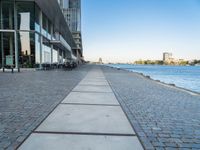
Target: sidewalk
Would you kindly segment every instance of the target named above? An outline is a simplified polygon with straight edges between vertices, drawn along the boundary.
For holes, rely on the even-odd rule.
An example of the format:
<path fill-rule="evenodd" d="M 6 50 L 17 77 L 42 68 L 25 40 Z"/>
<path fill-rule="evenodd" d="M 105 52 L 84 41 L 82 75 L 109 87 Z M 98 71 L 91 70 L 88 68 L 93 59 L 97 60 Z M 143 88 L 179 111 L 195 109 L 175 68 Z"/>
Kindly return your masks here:
<path fill-rule="evenodd" d="M 19 148 L 21 150 L 64 150 L 62 149 L 69 150 L 141 150 L 143 149 L 129 122 L 119 104 L 113 92 L 103 74 L 100 68 L 96 69 L 92 69 L 87 75 L 73 90 L 42 123 L 27 139 Z"/>

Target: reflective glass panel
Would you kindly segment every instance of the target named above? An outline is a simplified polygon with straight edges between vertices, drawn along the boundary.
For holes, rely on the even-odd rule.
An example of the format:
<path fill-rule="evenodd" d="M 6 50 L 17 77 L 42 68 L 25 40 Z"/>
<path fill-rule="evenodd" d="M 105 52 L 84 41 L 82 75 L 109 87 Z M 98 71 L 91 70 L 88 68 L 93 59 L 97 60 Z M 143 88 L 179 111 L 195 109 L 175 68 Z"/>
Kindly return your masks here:
<path fill-rule="evenodd" d="M 2 68 L 2 55 L 3 57 L 2 53 L 3 55 L 2 50 L 3 52 L 2 43 L 2 33 L 0 31 L 0 68 Z"/>
<path fill-rule="evenodd" d="M 22 68 L 31 68 L 35 67 L 35 33 L 29 32 L 24 32 L 20 31 L 19 33 L 18 31 L 18 42 L 19 58 L 19 64 L 20 64 Z"/>
<path fill-rule="evenodd" d="M 43 37 L 42 52 L 42 63 L 51 63 L 51 49 L 48 39 L 47 39 Z"/>
<path fill-rule="evenodd" d="M 40 45 L 40 38 L 41 38 L 39 34 L 35 33 L 35 57 L 36 63 L 36 67 L 39 67 L 40 61 L 40 48 L 41 50 Z"/>
<path fill-rule="evenodd" d="M 54 46 L 53 51 L 53 63 L 58 63 L 58 51 Z"/>
<path fill-rule="evenodd" d="M 39 7 L 35 4 L 35 31 L 39 32 L 40 34 L 40 27 L 41 29 L 40 22 L 40 11 Z"/>
<path fill-rule="evenodd" d="M 8 67 L 12 64 L 14 67 L 15 63 L 15 52 L 14 37 L 14 33 L 12 32 L 0 32 L 1 40 L 1 45 L 0 49 L 1 55 L 1 65 L 4 66 Z"/>
<path fill-rule="evenodd" d="M 45 14 L 43 14 L 42 17 L 42 35 L 45 37 L 47 37 L 47 32 L 48 24 L 48 20 Z"/>
<path fill-rule="evenodd" d="M 14 29 L 14 1 L 12 0 L 1 0 L 1 6 L 2 4 L 1 10 L 2 14 L 1 21 L 2 29 Z"/>
<path fill-rule="evenodd" d="M 35 10 L 34 12 L 35 6 L 33 2 L 16 2 L 17 16 L 18 25 L 17 26 L 19 30 L 34 30 L 35 28 Z"/>

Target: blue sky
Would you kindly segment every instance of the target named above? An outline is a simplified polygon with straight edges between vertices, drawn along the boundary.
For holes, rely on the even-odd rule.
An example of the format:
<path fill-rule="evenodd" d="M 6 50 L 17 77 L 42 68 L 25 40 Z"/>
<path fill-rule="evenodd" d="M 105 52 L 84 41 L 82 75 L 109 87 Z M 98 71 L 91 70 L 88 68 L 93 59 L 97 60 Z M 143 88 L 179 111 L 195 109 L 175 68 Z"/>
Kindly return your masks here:
<path fill-rule="evenodd" d="M 86 60 L 97 61 L 99 57 L 103 58 L 103 61 L 108 62 L 131 62 L 140 59 L 162 59 L 162 53 L 166 51 L 168 52 L 172 52 L 175 58 L 192 59 L 200 59 L 200 0 L 82 0 L 82 27 L 84 54 Z"/>

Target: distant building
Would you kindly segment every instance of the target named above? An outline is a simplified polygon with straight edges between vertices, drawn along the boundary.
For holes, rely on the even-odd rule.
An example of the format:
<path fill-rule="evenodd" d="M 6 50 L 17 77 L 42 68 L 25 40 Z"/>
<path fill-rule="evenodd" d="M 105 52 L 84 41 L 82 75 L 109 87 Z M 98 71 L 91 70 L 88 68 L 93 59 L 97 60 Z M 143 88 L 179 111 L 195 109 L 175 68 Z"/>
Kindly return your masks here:
<path fill-rule="evenodd" d="M 102 64 L 103 64 L 103 62 L 102 58 L 99 58 L 99 62 L 97 63 Z"/>
<path fill-rule="evenodd" d="M 172 55 L 172 53 L 164 52 L 163 55 L 163 62 L 169 62 L 173 60 Z"/>
<path fill-rule="evenodd" d="M 78 60 L 78 61 L 80 64 L 82 60 L 83 62 L 83 52 L 82 43 L 81 26 L 81 0 L 58 0 L 60 1 L 60 5 L 64 15 L 66 21 L 71 32 L 73 37 L 76 44 L 76 47 L 73 48 L 73 51 L 76 56 L 77 56 Z"/>

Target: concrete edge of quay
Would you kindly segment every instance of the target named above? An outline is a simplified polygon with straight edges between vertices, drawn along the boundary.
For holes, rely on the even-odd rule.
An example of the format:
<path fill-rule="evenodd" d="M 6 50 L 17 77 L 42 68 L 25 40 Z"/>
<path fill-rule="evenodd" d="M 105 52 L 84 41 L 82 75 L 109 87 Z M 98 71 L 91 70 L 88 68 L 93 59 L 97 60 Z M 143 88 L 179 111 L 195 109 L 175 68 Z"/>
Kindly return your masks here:
<path fill-rule="evenodd" d="M 131 71 L 121 68 L 117 68 L 109 66 L 104 65 L 105 67 L 109 67 L 120 71 L 121 70 L 132 73 L 134 73 L 134 74 L 146 79 L 153 81 L 158 84 L 171 88 L 175 89 L 176 90 L 183 91 L 181 92 L 186 92 L 191 95 L 196 96 L 200 96 L 200 93 L 198 92 L 193 91 L 182 87 L 177 86 L 174 84 L 166 83 L 159 80 L 157 80 L 150 77 L 152 76 L 145 75 L 142 73 Z"/>

